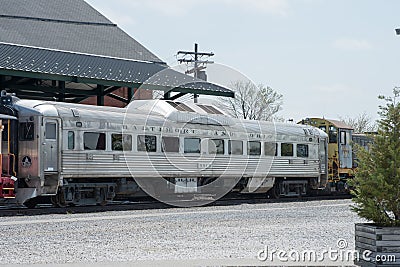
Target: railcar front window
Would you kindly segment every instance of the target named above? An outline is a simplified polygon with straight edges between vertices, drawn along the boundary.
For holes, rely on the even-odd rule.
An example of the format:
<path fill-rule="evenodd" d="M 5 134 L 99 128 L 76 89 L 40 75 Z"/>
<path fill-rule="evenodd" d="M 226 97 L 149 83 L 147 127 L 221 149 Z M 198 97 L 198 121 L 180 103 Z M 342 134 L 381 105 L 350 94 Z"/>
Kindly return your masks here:
<path fill-rule="evenodd" d="M 326 126 L 319 126 L 319 129 L 325 132 L 326 132 Z"/>
<path fill-rule="evenodd" d="M 162 152 L 173 152 L 178 153 L 179 151 L 179 138 L 177 137 L 169 137 L 163 136 L 162 139 L 162 148 L 161 146 Z"/>
<path fill-rule="evenodd" d="M 117 151 L 131 151 L 132 149 L 132 137 L 131 135 L 121 134 L 113 134 L 111 135 L 112 141 L 112 150 Z"/>
<path fill-rule="evenodd" d="M 248 155 L 261 155 L 261 142 L 255 141 L 249 141 L 248 144 Z"/>
<path fill-rule="evenodd" d="M 184 141 L 184 153 L 200 153 L 201 149 L 200 140 L 201 142 L 200 138 L 185 138 Z"/>
<path fill-rule="evenodd" d="M 269 142 L 265 142 L 264 145 L 264 151 L 266 156 L 277 156 L 277 143 Z"/>
<path fill-rule="evenodd" d="M 229 140 L 228 145 L 228 154 L 237 155 L 242 155 L 243 153 L 243 142 L 238 140 Z"/>
<path fill-rule="evenodd" d="M 281 146 L 281 156 L 293 156 L 293 144 L 289 143 L 282 143 Z"/>
<path fill-rule="evenodd" d="M 222 139 L 210 139 L 208 145 L 209 154 L 224 154 L 224 140 Z"/>
<path fill-rule="evenodd" d="M 333 126 L 330 126 L 329 129 L 329 134 L 328 132 L 329 139 L 329 143 L 337 143 L 337 128 Z"/>
<path fill-rule="evenodd" d="M 157 148 L 156 147 L 156 136 L 144 135 L 138 135 L 137 138 L 137 145 L 138 151 L 155 152 L 156 152 Z"/>
<path fill-rule="evenodd" d="M 84 149 L 87 150 L 105 150 L 106 146 L 106 137 L 105 133 L 87 132 L 85 132 L 84 135 Z"/>
<path fill-rule="evenodd" d="M 48 123 L 50 122 L 46 123 L 45 130 L 45 135 L 46 139 L 48 139 L 55 140 L 56 138 L 56 124 L 54 123 Z"/>
<path fill-rule="evenodd" d="M 24 122 L 19 124 L 19 136 L 21 141 L 30 141 L 34 140 L 34 123 L 32 122 Z"/>
<path fill-rule="evenodd" d="M 306 144 L 298 144 L 297 147 L 297 157 L 305 157 L 305 158 L 309 157 L 309 146 Z"/>
<path fill-rule="evenodd" d="M 75 147 L 75 135 L 73 131 L 68 131 L 68 148 L 69 150 L 73 150 Z"/>

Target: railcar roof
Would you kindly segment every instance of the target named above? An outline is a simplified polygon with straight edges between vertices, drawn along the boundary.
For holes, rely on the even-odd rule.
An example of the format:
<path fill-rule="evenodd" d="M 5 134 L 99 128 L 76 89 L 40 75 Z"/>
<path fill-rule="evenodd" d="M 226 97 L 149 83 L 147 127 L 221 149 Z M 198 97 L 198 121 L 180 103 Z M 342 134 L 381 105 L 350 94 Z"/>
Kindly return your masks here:
<path fill-rule="evenodd" d="M 193 103 L 184 103 L 194 112 L 182 111 L 177 109 L 167 101 L 161 100 L 140 100 L 134 101 L 126 108 L 86 105 L 70 103 L 33 100 L 20 100 L 16 99 L 14 103 L 29 116 L 29 112 L 50 116 L 72 117 L 80 117 L 86 119 L 95 119 L 118 123 L 127 122 L 131 123 L 132 121 L 144 123 L 155 126 L 162 126 L 166 119 L 175 123 L 188 123 L 193 125 L 197 125 L 201 128 L 209 126 L 223 127 L 235 131 L 245 131 L 249 133 L 256 133 L 286 135 L 307 136 L 327 136 L 326 133 L 310 125 L 300 125 L 291 123 L 273 122 L 249 120 L 241 120 L 233 118 L 225 114 L 210 114 Z"/>
<path fill-rule="evenodd" d="M 338 128 L 344 129 L 348 129 L 353 130 L 353 128 L 349 125 L 343 122 L 338 120 L 321 118 L 313 117 L 315 118 L 308 118 L 304 119 L 298 123 L 305 124 L 310 124 L 310 122 L 314 121 L 327 122 Z"/>

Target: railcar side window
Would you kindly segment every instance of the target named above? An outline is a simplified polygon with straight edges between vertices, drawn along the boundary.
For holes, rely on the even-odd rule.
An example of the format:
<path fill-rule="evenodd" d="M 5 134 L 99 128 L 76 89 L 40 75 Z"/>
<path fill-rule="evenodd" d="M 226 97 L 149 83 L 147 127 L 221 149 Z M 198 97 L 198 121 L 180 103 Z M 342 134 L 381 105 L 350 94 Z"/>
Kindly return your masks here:
<path fill-rule="evenodd" d="M 238 140 L 229 140 L 228 145 L 228 154 L 237 155 L 242 155 L 243 153 L 243 142 Z"/>
<path fill-rule="evenodd" d="M 138 135 L 137 138 L 137 147 L 138 151 L 154 152 L 158 151 L 157 150 L 156 136 L 146 135 Z"/>
<path fill-rule="evenodd" d="M 174 152 L 178 153 L 179 151 L 179 138 L 177 137 L 169 137 L 163 136 L 162 139 L 162 148 L 161 146 L 162 152 Z"/>
<path fill-rule="evenodd" d="M 255 141 L 248 141 L 248 155 L 261 155 L 261 142 Z"/>
<path fill-rule="evenodd" d="M 342 145 L 346 145 L 346 132 L 344 131 L 340 131 L 340 142 Z"/>
<path fill-rule="evenodd" d="M 184 141 L 184 153 L 200 153 L 201 149 L 200 140 L 201 142 L 200 138 L 185 138 Z"/>
<path fill-rule="evenodd" d="M 264 151 L 266 156 L 277 156 L 277 145 L 278 145 L 277 143 L 269 142 L 265 142 L 264 145 Z"/>
<path fill-rule="evenodd" d="M 289 143 L 282 143 L 281 146 L 281 156 L 293 156 L 293 144 Z"/>
<path fill-rule="evenodd" d="M 67 135 L 68 139 L 67 137 L 68 143 L 68 150 L 73 150 L 75 147 L 75 135 L 73 131 L 68 131 L 68 137 Z"/>
<path fill-rule="evenodd" d="M 19 133 L 20 141 L 30 141 L 34 140 L 34 123 L 32 122 L 23 122 L 19 124 Z"/>
<path fill-rule="evenodd" d="M 132 137 L 131 135 L 123 134 L 113 134 L 111 135 L 112 143 L 112 150 L 117 151 L 131 151 L 132 149 Z"/>
<path fill-rule="evenodd" d="M 87 150 L 105 150 L 106 148 L 106 137 L 105 133 L 87 132 L 85 132 L 84 135 L 84 149 Z"/>
<path fill-rule="evenodd" d="M 222 139 L 209 139 L 208 148 L 209 155 L 210 154 L 224 154 L 224 140 Z"/>
<path fill-rule="evenodd" d="M 309 157 L 309 148 L 307 144 L 297 144 L 297 157 Z"/>
<path fill-rule="evenodd" d="M 55 123 L 47 122 L 45 126 L 45 138 L 48 139 L 55 140 L 56 138 L 56 125 Z"/>

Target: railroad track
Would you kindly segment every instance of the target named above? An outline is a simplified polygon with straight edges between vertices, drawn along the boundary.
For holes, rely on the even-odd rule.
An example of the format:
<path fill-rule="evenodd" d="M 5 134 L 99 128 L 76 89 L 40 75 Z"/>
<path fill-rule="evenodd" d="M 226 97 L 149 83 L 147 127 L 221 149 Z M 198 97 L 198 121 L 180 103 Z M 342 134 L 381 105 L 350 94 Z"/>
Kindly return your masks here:
<path fill-rule="evenodd" d="M 50 204 L 38 204 L 36 208 L 27 208 L 22 206 L 6 207 L 0 207 L 0 217 L 23 216 L 48 215 L 51 214 L 66 214 L 89 213 L 112 211 L 146 210 L 147 209 L 161 209 L 176 208 L 176 206 L 169 205 L 150 198 L 150 197 L 146 198 L 143 198 L 137 201 L 114 201 L 104 206 L 95 205 L 89 206 L 54 207 Z M 293 202 L 299 202 L 341 199 L 351 199 L 350 195 L 318 196 L 297 197 L 289 198 L 269 199 L 264 196 L 252 196 L 240 194 L 228 194 L 228 195 L 218 200 L 204 206 L 226 206 L 246 204 L 276 203 Z"/>

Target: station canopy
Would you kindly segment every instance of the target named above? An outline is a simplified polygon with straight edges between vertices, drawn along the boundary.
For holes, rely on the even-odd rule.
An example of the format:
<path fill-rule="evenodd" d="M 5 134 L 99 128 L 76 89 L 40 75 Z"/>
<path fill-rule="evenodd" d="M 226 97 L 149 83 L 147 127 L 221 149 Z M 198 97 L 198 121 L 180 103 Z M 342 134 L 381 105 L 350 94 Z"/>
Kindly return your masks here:
<path fill-rule="evenodd" d="M 152 90 L 163 90 L 168 97 L 170 92 L 177 92 L 181 95 L 189 93 L 234 97 L 233 92 L 224 87 L 191 77 L 171 69 L 168 65 L 92 7 L 83 0 L 34 0 L 1 0 L 0 5 L 0 88 L 17 94 L 20 98 L 29 98 L 75 102 L 79 102 L 91 96 L 97 96 L 99 104 L 103 104 L 102 98 L 107 95 L 128 103 L 131 97 L 123 98 L 112 93 L 121 88 L 127 88 L 132 95 L 135 89 L 140 88 Z"/>

